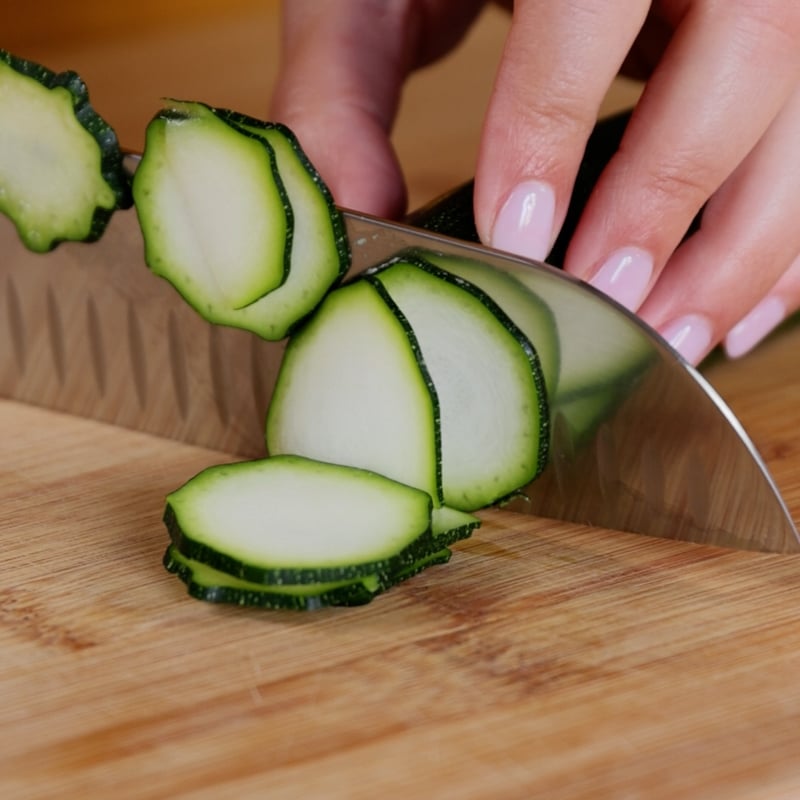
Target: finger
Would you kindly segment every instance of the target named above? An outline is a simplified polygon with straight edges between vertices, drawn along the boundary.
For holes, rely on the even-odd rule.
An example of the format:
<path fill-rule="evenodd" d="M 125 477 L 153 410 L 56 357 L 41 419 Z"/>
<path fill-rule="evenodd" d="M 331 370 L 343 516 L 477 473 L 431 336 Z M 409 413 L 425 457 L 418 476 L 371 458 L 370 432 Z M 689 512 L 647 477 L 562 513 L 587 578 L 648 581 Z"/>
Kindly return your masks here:
<path fill-rule="evenodd" d="M 270 109 L 271 118 L 284 123 L 293 130 L 340 205 L 383 216 L 398 217 L 405 209 L 406 195 L 400 167 L 388 136 L 397 112 L 403 83 L 411 70 L 440 56 L 463 35 L 483 4 L 482 0 L 470 0 L 456 4 L 443 0 L 286 0 L 283 7 L 281 65 Z"/>
<path fill-rule="evenodd" d="M 602 101 L 644 19 L 649 4 L 643 0 L 625 4 L 612 0 L 519 0 L 514 5 L 512 23 L 501 60 L 482 135 L 475 182 L 475 217 L 480 238 L 496 247 L 538 260 L 546 255 L 563 220 L 579 162 Z"/>
<path fill-rule="evenodd" d="M 740 358 L 753 349 L 771 333 L 791 314 L 800 308 L 800 255 L 794 261 L 769 293 L 757 304 L 729 331 L 724 340 L 724 348 L 728 358 Z"/>
<path fill-rule="evenodd" d="M 796 90 L 789 102 L 760 141 L 708 204 L 702 218 L 700 229 L 676 251 L 639 313 L 679 349 L 688 360 L 696 363 L 776 285 L 800 252 L 800 192 L 800 161 L 796 145 L 800 122 L 800 90 Z M 732 342 L 743 341 L 746 331 L 740 328 Z"/>
<path fill-rule="evenodd" d="M 795 41 L 800 32 L 800 5 L 775 2 L 755 3 L 695 3 L 684 15 L 631 120 L 619 150 L 602 175 L 578 225 L 565 260 L 565 268 L 635 310 L 640 307 L 698 211 L 758 142 L 790 95 L 800 73 L 800 52 Z M 661 285 L 660 303 L 667 301 L 666 286 L 679 293 L 674 281 Z M 724 312 L 720 308 L 713 316 L 719 325 Z"/>
<path fill-rule="evenodd" d="M 316 0 L 289 0 L 283 7 L 281 67 L 270 107 L 270 117 L 289 126 L 298 137 L 304 149 L 329 186 L 338 204 L 382 215 L 400 214 L 405 205 L 405 191 L 401 173 L 387 136 L 396 112 L 401 84 L 406 74 L 402 40 L 394 26 L 399 23 L 387 14 L 375 15 L 367 13 L 370 3 L 350 0 L 336 3 Z"/>

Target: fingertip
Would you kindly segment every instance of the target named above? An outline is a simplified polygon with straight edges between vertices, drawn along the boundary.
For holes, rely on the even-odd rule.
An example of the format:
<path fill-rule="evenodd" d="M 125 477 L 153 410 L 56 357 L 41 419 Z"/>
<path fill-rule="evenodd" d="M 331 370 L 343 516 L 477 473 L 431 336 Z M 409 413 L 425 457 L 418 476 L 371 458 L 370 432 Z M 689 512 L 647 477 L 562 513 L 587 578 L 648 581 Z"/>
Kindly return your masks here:
<path fill-rule="evenodd" d="M 732 359 L 742 357 L 753 349 L 771 333 L 787 317 L 787 307 L 781 298 L 775 295 L 768 295 L 746 314 L 728 333 L 723 341 L 723 345 L 726 355 Z"/>
<path fill-rule="evenodd" d="M 496 217 L 488 237 L 489 243 L 495 248 L 534 260 L 542 260 L 547 256 L 552 243 L 555 213 L 555 193 L 552 187 L 547 183 L 535 180 L 527 180 L 516 185 L 506 197 Z"/>

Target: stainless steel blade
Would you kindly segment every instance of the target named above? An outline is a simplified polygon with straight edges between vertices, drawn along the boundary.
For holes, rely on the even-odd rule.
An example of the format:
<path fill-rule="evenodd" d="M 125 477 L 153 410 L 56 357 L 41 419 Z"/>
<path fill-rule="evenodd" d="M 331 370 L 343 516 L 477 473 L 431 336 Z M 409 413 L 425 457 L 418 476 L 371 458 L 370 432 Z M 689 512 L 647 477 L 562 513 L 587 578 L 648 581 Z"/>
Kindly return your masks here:
<path fill-rule="evenodd" d="M 610 528 L 727 547 L 780 552 L 800 552 L 800 536 L 761 457 L 732 411 L 704 378 L 637 317 L 583 283 L 554 268 L 521 260 L 483 247 L 357 215 L 348 215 L 348 230 L 353 247 L 355 268 L 365 267 L 406 248 L 465 256 L 517 274 L 524 269 L 526 281 L 552 310 L 561 344 L 561 371 L 569 373 L 575 364 L 612 362 L 627 358 L 634 367 L 609 388 L 599 374 L 583 381 L 585 396 L 591 401 L 593 379 L 608 402 L 593 428 L 576 430 L 569 418 L 573 398 L 552 397 L 550 462 L 548 468 L 509 508 L 529 513 Z"/>
<path fill-rule="evenodd" d="M 563 371 L 590 352 L 595 361 L 629 348 L 635 368 L 613 384 L 613 398 L 587 435 L 576 436 L 566 408 L 553 398 L 551 465 L 515 505 L 516 510 L 623 530 L 726 546 L 783 552 L 800 551 L 798 533 L 764 465 L 736 419 L 705 381 L 631 314 L 558 271 L 427 232 L 347 212 L 346 219 L 353 250 L 353 273 L 409 247 L 465 255 L 504 269 L 525 269 L 556 317 Z M 264 419 L 283 351 L 283 344 L 265 342 L 246 332 L 207 324 L 163 281 L 144 267 L 142 238 L 134 210 L 116 213 L 102 240 L 92 244 L 63 244 L 47 256 L 29 253 L 21 244 L 11 223 L 0 217 L 0 310 L 0 395 L 247 457 L 264 455 Z"/>

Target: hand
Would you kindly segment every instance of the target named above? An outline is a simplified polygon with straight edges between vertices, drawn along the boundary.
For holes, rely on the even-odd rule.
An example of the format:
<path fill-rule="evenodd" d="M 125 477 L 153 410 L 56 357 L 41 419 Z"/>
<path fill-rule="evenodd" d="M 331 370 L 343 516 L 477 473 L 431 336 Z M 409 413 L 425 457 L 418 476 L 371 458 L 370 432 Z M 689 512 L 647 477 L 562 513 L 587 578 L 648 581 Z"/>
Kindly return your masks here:
<path fill-rule="evenodd" d="M 483 242 L 535 259 L 545 258 L 563 221 L 583 149 L 608 86 L 619 71 L 635 69 L 649 78 L 619 150 L 600 178 L 566 254 L 565 267 L 638 313 L 695 364 L 721 341 L 731 357 L 745 353 L 800 303 L 800 4 L 777 0 L 755 3 L 744 0 L 628 0 L 517 0 L 484 126 L 475 179 L 475 218 Z M 405 202 L 402 174 L 388 139 L 403 82 L 411 71 L 454 48 L 484 5 L 479 0 L 287 0 L 284 13 L 284 64 L 273 101 L 272 115 L 292 126 L 341 204 L 385 216 L 401 215 Z M 704 206 L 701 229 L 681 244 L 690 222 Z"/>

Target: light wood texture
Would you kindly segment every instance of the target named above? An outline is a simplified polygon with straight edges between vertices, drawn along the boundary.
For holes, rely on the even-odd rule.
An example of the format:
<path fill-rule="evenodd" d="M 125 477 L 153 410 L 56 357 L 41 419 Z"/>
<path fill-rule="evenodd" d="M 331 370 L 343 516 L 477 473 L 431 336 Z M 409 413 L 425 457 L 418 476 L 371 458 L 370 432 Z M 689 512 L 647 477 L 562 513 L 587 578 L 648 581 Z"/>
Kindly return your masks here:
<path fill-rule="evenodd" d="M 670 798 L 786 798 L 800 795 L 800 616 L 800 562 L 795 558 L 725 551 L 490 511 L 475 538 L 458 546 L 450 565 L 430 570 L 364 608 L 303 614 L 258 612 L 194 602 L 159 563 L 167 537 L 160 520 L 165 494 L 203 467 L 225 457 L 216 453 L 5 401 L 0 403 L 0 544 L 0 796 L 4 798 L 411 798 Z M 97 100 L 132 144 L 162 93 L 204 99 L 255 113 L 265 104 L 274 71 L 274 11 L 268 3 L 261 10 L 122 34 L 111 43 L 38 42 L 25 55 L 84 72 Z M 503 31 L 502 17 L 489 14 L 458 57 L 415 79 L 405 99 L 397 139 L 418 202 L 470 175 L 481 107 Z M 739 364 L 718 363 L 708 372 L 763 452 L 795 519 L 800 521 L 799 328 L 783 332 Z M 624 103 L 627 86 L 608 103 Z"/>

